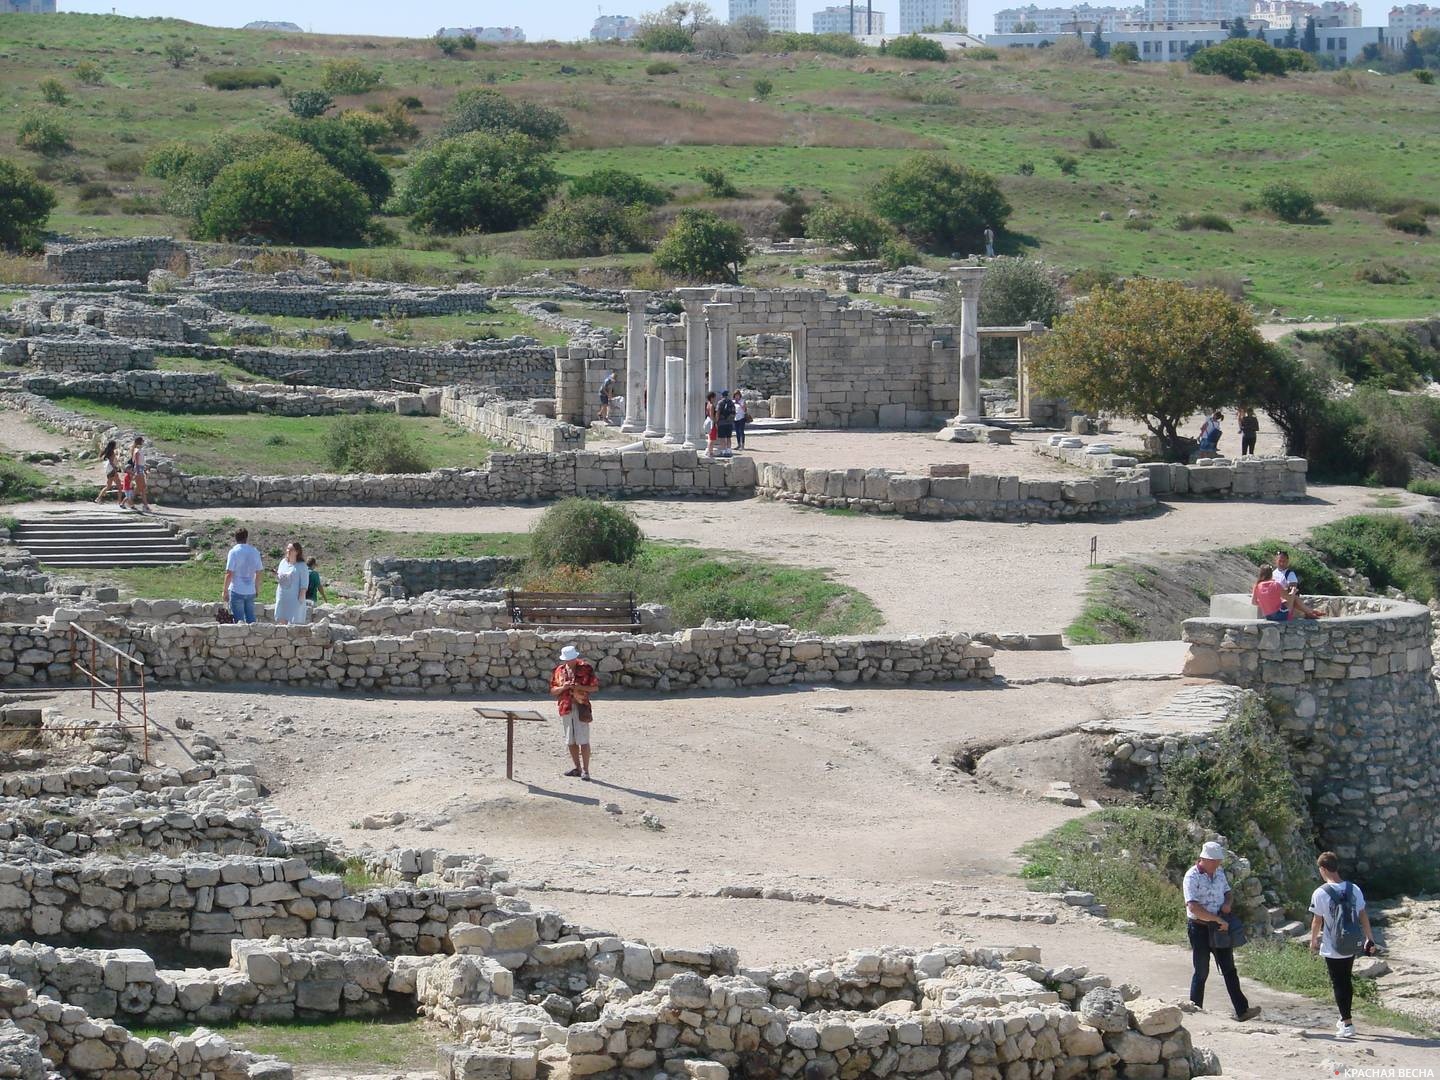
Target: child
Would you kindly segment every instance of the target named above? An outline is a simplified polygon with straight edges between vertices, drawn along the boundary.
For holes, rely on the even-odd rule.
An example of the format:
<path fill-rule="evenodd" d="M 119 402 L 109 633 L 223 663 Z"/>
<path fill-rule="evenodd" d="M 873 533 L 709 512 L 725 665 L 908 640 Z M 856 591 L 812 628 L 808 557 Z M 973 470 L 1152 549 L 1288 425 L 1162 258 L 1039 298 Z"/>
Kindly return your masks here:
<path fill-rule="evenodd" d="M 129 510 L 135 510 L 135 463 L 128 460 L 125 464 L 125 470 L 120 475 L 120 505 Z"/>

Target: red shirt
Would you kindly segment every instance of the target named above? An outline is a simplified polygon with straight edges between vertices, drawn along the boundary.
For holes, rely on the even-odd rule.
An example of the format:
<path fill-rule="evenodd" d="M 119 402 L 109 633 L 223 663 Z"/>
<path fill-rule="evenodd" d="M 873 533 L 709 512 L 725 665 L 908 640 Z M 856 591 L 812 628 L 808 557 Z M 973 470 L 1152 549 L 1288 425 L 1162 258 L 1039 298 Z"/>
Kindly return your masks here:
<path fill-rule="evenodd" d="M 1252 591 L 1252 601 L 1260 610 L 1262 617 L 1272 615 L 1283 606 L 1285 594 L 1284 590 L 1279 583 L 1270 579 L 1256 583 Z"/>
<path fill-rule="evenodd" d="M 563 686 L 568 687 L 557 695 L 557 704 L 559 713 L 562 717 L 571 713 L 574 703 L 574 698 L 569 687 L 578 687 L 593 690 L 599 687 L 598 677 L 594 669 L 587 661 L 580 660 L 572 663 L 561 663 L 553 669 L 550 684 L 551 692 Z"/>

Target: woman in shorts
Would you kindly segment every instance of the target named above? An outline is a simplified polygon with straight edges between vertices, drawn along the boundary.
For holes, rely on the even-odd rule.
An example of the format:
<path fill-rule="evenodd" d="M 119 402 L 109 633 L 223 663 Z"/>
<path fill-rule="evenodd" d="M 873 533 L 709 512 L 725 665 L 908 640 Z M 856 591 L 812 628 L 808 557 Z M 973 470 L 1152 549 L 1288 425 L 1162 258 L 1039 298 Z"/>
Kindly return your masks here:
<path fill-rule="evenodd" d="M 94 501 L 99 504 L 104 501 L 106 495 L 113 489 L 123 501 L 124 495 L 121 484 L 121 467 L 118 460 L 118 443 L 114 440 L 109 440 L 104 449 L 102 455 L 105 471 L 105 480 L 104 485 Z"/>
<path fill-rule="evenodd" d="M 133 496 L 139 499 L 145 512 L 154 510 L 148 499 L 148 491 L 146 477 L 145 450 L 143 435 L 136 435 L 131 449 L 130 459 L 133 466 L 134 485 Z M 132 497 L 132 508 L 134 502 Z"/>
<path fill-rule="evenodd" d="M 1267 563 L 1260 566 L 1256 582 L 1252 590 L 1251 602 L 1259 609 L 1260 618 L 1268 621 L 1285 622 L 1289 620 L 1290 612 L 1286 605 L 1286 589 L 1273 578 L 1274 567 Z"/>

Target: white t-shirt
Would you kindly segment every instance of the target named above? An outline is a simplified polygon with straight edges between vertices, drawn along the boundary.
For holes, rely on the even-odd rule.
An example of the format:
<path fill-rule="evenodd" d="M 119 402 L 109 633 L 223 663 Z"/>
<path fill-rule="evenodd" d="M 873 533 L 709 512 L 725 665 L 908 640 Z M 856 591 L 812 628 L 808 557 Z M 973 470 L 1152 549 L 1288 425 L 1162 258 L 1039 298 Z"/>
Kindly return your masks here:
<path fill-rule="evenodd" d="M 263 568 L 262 560 L 257 548 L 247 543 L 234 545 L 227 555 L 225 570 L 233 575 L 230 588 L 233 593 L 243 595 L 256 595 L 256 578 Z"/>
<path fill-rule="evenodd" d="M 1272 579 L 1287 589 L 1298 586 L 1298 577 L 1293 570 L 1276 568 L 1272 574 Z"/>
<path fill-rule="evenodd" d="M 1348 884 L 1357 919 L 1366 906 L 1363 894 L 1357 885 L 1345 881 L 1331 885 L 1322 885 L 1313 892 L 1309 910 L 1312 914 L 1320 915 L 1324 921 L 1321 934 L 1320 955 L 1328 958 L 1343 959 L 1351 955 L 1339 951 L 1338 944 L 1341 904 L 1332 894 L 1331 890 L 1342 892 Z"/>

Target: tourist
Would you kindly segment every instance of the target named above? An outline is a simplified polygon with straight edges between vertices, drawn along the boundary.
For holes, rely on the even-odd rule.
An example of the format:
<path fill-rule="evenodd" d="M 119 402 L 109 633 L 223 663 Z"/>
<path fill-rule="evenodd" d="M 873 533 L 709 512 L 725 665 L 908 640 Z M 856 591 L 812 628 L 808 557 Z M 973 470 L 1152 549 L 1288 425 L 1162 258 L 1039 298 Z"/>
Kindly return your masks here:
<path fill-rule="evenodd" d="M 1253 408 L 1240 409 L 1239 430 L 1241 438 L 1241 456 L 1255 455 L 1256 442 L 1259 428 L 1258 419 Z"/>
<path fill-rule="evenodd" d="M 1285 588 L 1274 579 L 1274 567 L 1266 563 L 1260 566 L 1257 579 L 1252 589 L 1251 601 L 1259 610 L 1261 618 L 1269 621 L 1280 622 L 1287 622 L 1291 614 L 1286 605 L 1287 593 Z"/>
<path fill-rule="evenodd" d="M 707 443 L 706 456 L 714 456 L 715 445 L 718 437 L 715 410 L 715 400 L 717 395 L 713 391 L 707 393 L 705 401 L 705 418 L 703 429 L 707 437 Z"/>
<path fill-rule="evenodd" d="M 121 494 L 119 504 L 122 508 L 134 509 L 135 488 L 134 483 L 135 470 L 132 462 L 127 461 L 123 468 L 120 483 Z"/>
<path fill-rule="evenodd" d="M 992 259 L 995 255 L 994 244 L 995 235 L 991 227 L 987 225 L 984 230 L 985 256 Z"/>
<path fill-rule="evenodd" d="M 610 418 L 610 407 L 615 381 L 612 372 L 606 372 L 599 393 L 600 408 L 598 417 L 608 425 Z"/>
<path fill-rule="evenodd" d="M 328 603 L 328 596 L 325 590 L 321 576 L 317 568 L 317 559 L 312 557 L 307 560 L 308 576 L 305 597 L 308 604 L 313 605 L 321 603 Z"/>
<path fill-rule="evenodd" d="M 1233 947 L 1227 946 L 1216 947 L 1211 944 L 1212 928 L 1228 932 L 1231 928 L 1232 895 L 1222 864 L 1226 852 L 1220 843 L 1211 841 L 1204 844 L 1195 864 L 1186 873 L 1183 880 L 1183 893 L 1187 917 L 1187 934 L 1192 953 L 1193 969 L 1189 999 L 1199 1008 L 1203 1008 L 1204 992 L 1212 956 L 1223 977 L 1237 1020 L 1247 1021 L 1259 1015 L 1261 1010 L 1249 1004 L 1241 988 L 1233 957 Z"/>
<path fill-rule="evenodd" d="M 1309 909 L 1313 916 L 1310 933 L 1310 950 L 1324 958 L 1339 1016 L 1335 1030 L 1337 1038 L 1352 1038 L 1356 1033 L 1351 1018 L 1353 990 L 1352 973 L 1357 954 L 1373 955 L 1377 950 L 1363 894 L 1358 886 L 1344 880 L 1340 873 L 1338 855 L 1327 850 L 1317 857 L 1317 866 L 1324 883 L 1313 893 Z"/>
<path fill-rule="evenodd" d="M 722 390 L 716 403 L 716 422 L 719 457 L 733 457 L 730 443 L 733 436 L 736 411 L 735 403 L 728 390 Z"/>
<path fill-rule="evenodd" d="M 1282 549 L 1275 551 L 1275 561 L 1272 576 L 1285 592 L 1286 606 L 1290 613 L 1287 617 L 1294 618 L 1296 614 L 1306 619 L 1317 619 L 1322 617 L 1322 613 L 1307 604 L 1301 592 L 1298 576 L 1291 567 L 1288 552 Z"/>
<path fill-rule="evenodd" d="M 1218 452 L 1218 445 L 1223 432 L 1221 423 L 1224 417 L 1221 410 L 1217 410 L 1203 423 L 1197 447 L 1200 451 Z"/>
<path fill-rule="evenodd" d="M 134 494 L 138 496 L 142 503 L 144 512 L 153 512 L 153 507 L 149 501 L 146 477 L 145 450 L 144 439 L 142 435 L 136 435 L 131 448 L 130 459 L 134 467 Z M 132 509 L 134 501 L 132 497 Z"/>
<path fill-rule="evenodd" d="M 567 645 L 561 651 L 559 658 L 561 662 L 552 669 L 549 691 L 556 700 L 566 742 L 573 766 L 564 776 L 590 781 L 590 727 L 592 720 L 591 696 L 599 687 L 598 677 L 592 665 L 583 659 L 575 646 Z"/>
<path fill-rule="evenodd" d="M 734 429 L 736 449 L 744 451 L 745 447 L 745 431 L 750 419 L 748 415 L 748 409 L 741 390 L 737 388 L 733 394 L 734 418 Z"/>
<path fill-rule="evenodd" d="M 277 581 L 274 616 L 276 623 L 284 625 L 300 625 L 308 621 L 304 598 L 309 579 L 301 545 L 293 541 L 287 545 L 284 557 L 276 568 Z"/>
<path fill-rule="evenodd" d="M 118 459 L 118 443 L 114 440 L 109 440 L 105 446 L 102 455 L 105 471 L 105 483 L 95 500 L 96 503 L 102 503 L 107 493 L 114 490 L 123 504 L 124 494 L 121 482 L 121 469 Z"/>
<path fill-rule="evenodd" d="M 248 530 L 241 528 L 234 533 L 235 543 L 227 554 L 221 601 L 227 603 L 236 622 L 253 624 L 256 620 L 255 611 L 255 601 L 260 577 L 263 571 L 263 561 L 258 550 L 248 542 Z"/>

